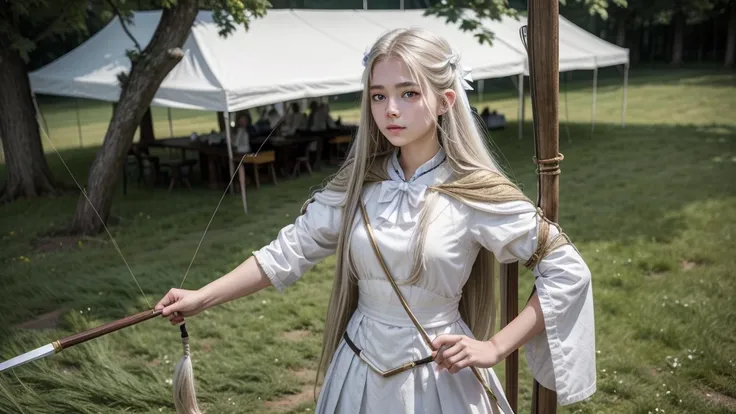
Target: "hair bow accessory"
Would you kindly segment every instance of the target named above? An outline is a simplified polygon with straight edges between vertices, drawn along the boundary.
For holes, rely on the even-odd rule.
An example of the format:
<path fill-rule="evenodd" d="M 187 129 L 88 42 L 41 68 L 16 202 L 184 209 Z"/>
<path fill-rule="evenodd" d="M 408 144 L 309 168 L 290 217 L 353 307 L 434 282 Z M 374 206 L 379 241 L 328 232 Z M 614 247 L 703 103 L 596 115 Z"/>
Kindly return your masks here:
<path fill-rule="evenodd" d="M 447 60 L 447 63 L 456 71 L 459 78 L 465 90 L 473 90 L 473 89 L 469 82 L 473 81 L 471 72 L 471 68 L 462 66 L 463 65 L 458 66 L 460 59 L 459 54 L 453 49 L 450 55 Z"/>
<path fill-rule="evenodd" d="M 363 67 L 366 67 L 370 57 L 370 50 L 368 49 L 367 48 L 363 55 L 362 62 Z"/>

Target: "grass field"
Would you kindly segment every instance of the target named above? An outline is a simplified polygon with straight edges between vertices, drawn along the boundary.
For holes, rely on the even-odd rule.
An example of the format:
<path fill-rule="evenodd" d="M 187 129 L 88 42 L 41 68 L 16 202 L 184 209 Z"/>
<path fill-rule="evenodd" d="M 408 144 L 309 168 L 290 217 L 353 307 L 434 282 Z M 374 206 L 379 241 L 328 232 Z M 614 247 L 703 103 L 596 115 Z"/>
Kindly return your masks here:
<path fill-rule="evenodd" d="M 620 127 L 621 77 L 600 80 L 595 131 L 590 126 L 591 83 L 578 80 L 568 84 L 560 98 L 562 170 L 560 193 L 560 223 L 579 249 L 593 272 L 598 356 L 598 391 L 590 401 L 558 409 L 559 413 L 728 413 L 736 411 L 736 280 L 733 275 L 736 262 L 736 134 L 736 73 L 685 70 L 681 71 L 632 71 L 626 128 Z M 79 191 L 51 199 L 20 201 L 0 207 L 0 361 L 90 327 L 146 309 L 171 287 L 178 286 L 221 193 L 198 186 L 191 192 L 131 186 L 128 196 L 116 195 L 113 210 L 118 222 L 110 228 L 145 294 L 145 299 L 110 241 L 105 237 L 60 240 L 47 234 L 63 228 L 73 213 Z M 328 258 L 282 295 L 271 289 L 211 310 L 188 321 L 200 403 L 209 413 L 307 412 L 313 409 L 312 385 L 335 258 Z M 170 379 L 182 351 L 176 328 L 154 319 L 0 375 L 0 413 L 173 413 Z M 310 188 L 320 184 L 329 170 L 308 177 L 284 181 L 249 193 L 250 214 L 244 217 L 239 197 L 225 197 L 183 287 L 195 289 L 228 271 L 274 237 L 281 227 L 293 221 Z M 83 103 L 84 149 L 79 147 L 74 102 L 42 102 L 51 137 L 77 178 L 83 181 L 110 114 L 109 106 Z M 504 163 L 532 199 L 536 193 L 530 123 L 524 123 L 525 138 L 516 139 L 516 95 L 508 81 L 487 86 L 492 89 L 477 106 L 489 105 L 508 115 L 509 129 L 492 134 Z M 214 114 L 174 110 L 175 134 L 212 130 L 217 123 Z M 529 412 L 531 380 L 522 355 L 520 412 Z M 61 317 L 46 330 L 17 327 L 52 311 Z M 74 186 L 54 153 L 47 155 L 56 179 Z M 165 110 L 154 111 L 157 135 L 169 136 Z M 358 114 L 349 102 L 331 105 L 347 121 Z M 523 270 L 519 297 L 524 301 L 531 286 L 531 273 Z M 8 173 L 0 165 L 0 180 Z"/>

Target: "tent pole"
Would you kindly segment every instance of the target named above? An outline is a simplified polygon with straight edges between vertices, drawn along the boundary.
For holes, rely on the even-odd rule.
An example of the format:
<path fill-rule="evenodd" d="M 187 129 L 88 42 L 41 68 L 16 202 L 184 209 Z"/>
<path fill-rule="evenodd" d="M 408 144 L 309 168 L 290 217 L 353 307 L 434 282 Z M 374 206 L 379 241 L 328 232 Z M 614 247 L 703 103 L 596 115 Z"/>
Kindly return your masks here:
<path fill-rule="evenodd" d="M 484 80 L 480 79 L 482 80 L 478 80 L 477 84 L 478 88 L 477 94 L 478 96 L 477 98 L 479 103 L 483 100 Z"/>
<path fill-rule="evenodd" d="M 80 112 L 78 98 L 75 98 L 75 104 L 76 116 L 78 131 L 79 145 L 81 149 L 83 146 L 82 126 L 81 125 Z"/>
<path fill-rule="evenodd" d="M 368 0 L 363 0 L 363 10 L 367 10 L 368 8 Z"/>
<path fill-rule="evenodd" d="M 404 0 L 400 0 L 400 10 L 404 10 Z"/>
<path fill-rule="evenodd" d="M 228 151 L 228 163 L 231 180 L 231 182 L 234 178 L 235 169 L 234 164 L 234 160 L 231 137 L 230 114 L 229 110 L 223 111 L 223 116 L 225 123 L 225 133 Z M 240 190 L 245 215 L 248 213 L 247 208 L 244 167 L 240 161 L 238 167 L 238 171 L 240 186 Z M 234 191 L 232 186 L 230 186 L 230 192 L 233 193 Z"/>
<path fill-rule="evenodd" d="M 624 80 L 623 97 L 622 102 L 621 119 L 622 127 L 626 127 L 626 118 L 627 96 L 628 77 L 629 71 L 629 63 L 624 63 Z"/>
<path fill-rule="evenodd" d="M 524 90 L 524 73 L 518 75 L 517 85 L 518 91 L 518 139 L 521 140 L 523 133 L 524 110 L 525 105 Z"/>
<path fill-rule="evenodd" d="M 171 107 L 167 108 L 167 113 L 169 125 L 170 135 L 170 136 L 172 139 L 174 135 L 173 128 L 173 123 L 172 118 Z"/>
<path fill-rule="evenodd" d="M 230 115 L 229 110 L 225 110 L 223 114 L 226 126 L 225 129 L 225 133 L 228 152 L 228 157 L 229 163 L 228 163 L 230 175 L 232 178 L 234 173 L 233 158 L 233 154 L 231 138 Z M 231 194 L 234 188 L 230 187 Z"/>
<path fill-rule="evenodd" d="M 592 119 L 591 132 L 593 132 L 595 127 L 596 104 L 597 90 L 597 88 L 598 68 L 596 67 L 593 72 L 593 83 L 592 106 L 592 115 L 591 113 Z"/>

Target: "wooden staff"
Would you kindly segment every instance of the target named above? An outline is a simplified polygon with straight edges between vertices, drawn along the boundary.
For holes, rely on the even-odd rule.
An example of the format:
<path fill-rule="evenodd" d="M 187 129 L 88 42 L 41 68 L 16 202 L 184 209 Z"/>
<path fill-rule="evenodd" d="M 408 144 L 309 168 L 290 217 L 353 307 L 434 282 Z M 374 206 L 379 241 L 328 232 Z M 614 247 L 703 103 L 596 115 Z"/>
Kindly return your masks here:
<path fill-rule="evenodd" d="M 538 170 L 538 203 L 547 218 L 558 223 L 559 189 L 559 164 L 562 158 L 559 152 L 558 106 L 559 88 L 559 15 L 558 0 L 528 0 L 528 41 L 530 84 L 532 92 L 532 103 L 536 152 L 536 161 L 539 165 Z M 542 386 L 534 380 L 532 396 L 532 414 L 556 414 L 557 402 L 556 393 Z"/>

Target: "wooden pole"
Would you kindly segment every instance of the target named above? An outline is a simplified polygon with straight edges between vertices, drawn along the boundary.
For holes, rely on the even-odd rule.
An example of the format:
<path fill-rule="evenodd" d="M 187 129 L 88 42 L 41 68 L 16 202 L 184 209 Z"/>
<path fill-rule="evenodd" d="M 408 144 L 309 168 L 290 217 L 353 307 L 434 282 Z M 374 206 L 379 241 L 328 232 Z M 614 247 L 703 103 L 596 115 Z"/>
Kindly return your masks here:
<path fill-rule="evenodd" d="M 530 78 L 531 82 L 536 155 L 539 160 L 550 160 L 559 156 L 559 135 L 558 112 L 559 86 L 559 15 L 558 0 L 528 0 L 528 37 Z M 553 221 L 558 222 L 559 170 L 551 167 L 558 166 L 558 164 L 542 164 L 546 172 L 539 175 L 538 188 L 538 203 L 547 218 Z M 535 381 L 533 385 L 532 402 L 532 414 L 556 414 L 556 393 L 543 387 Z"/>
<path fill-rule="evenodd" d="M 508 264 L 502 264 L 500 268 L 500 273 L 502 305 L 502 313 L 501 318 L 502 328 L 507 325 L 518 316 L 518 280 L 519 262 L 515 262 Z M 514 412 L 518 412 L 518 384 L 519 362 L 519 351 L 517 349 L 505 358 L 505 393 L 510 406 Z"/>
<path fill-rule="evenodd" d="M 83 138 L 81 120 L 80 116 L 79 99 L 75 97 L 75 101 L 76 117 L 78 130 L 79 146 L 81 149 L 83 146 Z"/>

